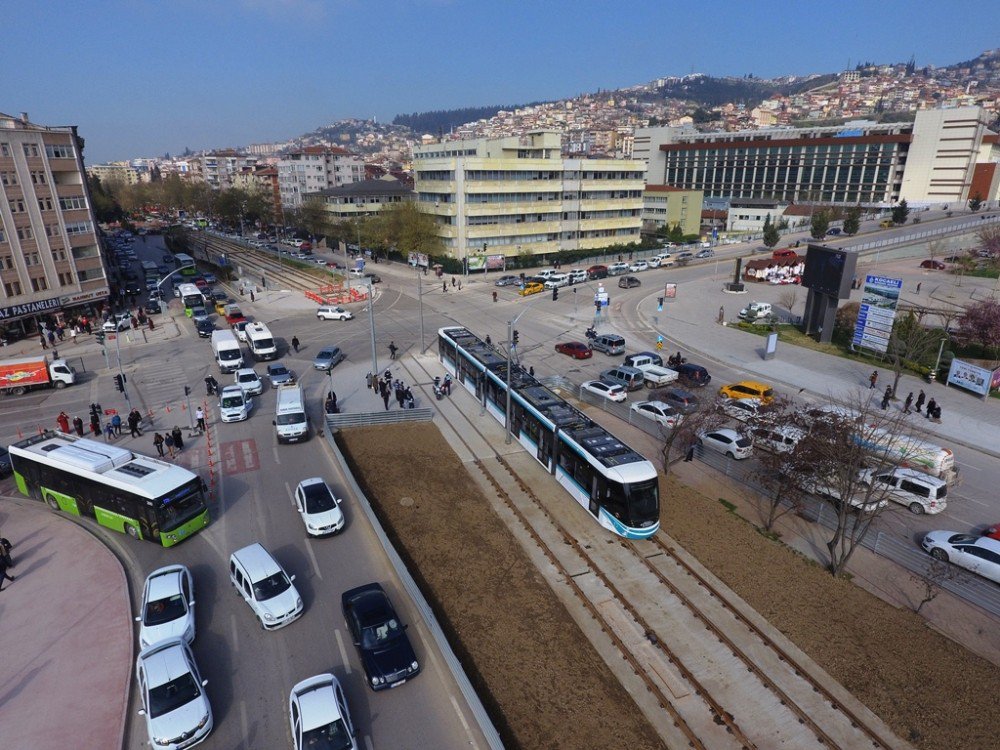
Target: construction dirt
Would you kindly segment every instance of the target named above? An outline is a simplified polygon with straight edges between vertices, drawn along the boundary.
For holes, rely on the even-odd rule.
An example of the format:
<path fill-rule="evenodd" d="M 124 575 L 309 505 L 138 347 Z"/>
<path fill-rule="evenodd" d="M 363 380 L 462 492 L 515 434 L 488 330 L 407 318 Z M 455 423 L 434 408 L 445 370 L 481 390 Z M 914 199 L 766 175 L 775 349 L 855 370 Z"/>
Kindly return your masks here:
<path fill-rule="evenodd" d="M 387 531 L 438 616 L 453 647 L 509 748 L 651 748 L 664 746 L 487 502 L 471 489 L 477 486 L 435 426 L 423 423 L 347 430 L 337 440 Z M 995 706 L 1000 690 L 1000 670 L 929 628 L 912 612 L 895 608 L 845 580 L 833 579 L 824 569 L 767 536 L 717 502 L 662 476 L 662 528 L 909 742 L 925 750 L 996 747 Z"/>

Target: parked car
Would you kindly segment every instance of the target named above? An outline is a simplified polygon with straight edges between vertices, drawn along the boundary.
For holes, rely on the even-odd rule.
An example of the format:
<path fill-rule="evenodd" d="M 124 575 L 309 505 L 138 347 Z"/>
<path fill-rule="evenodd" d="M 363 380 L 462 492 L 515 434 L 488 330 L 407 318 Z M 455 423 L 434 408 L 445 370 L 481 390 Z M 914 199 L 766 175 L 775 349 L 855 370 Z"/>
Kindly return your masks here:
<path fill-rule="evenodd" d="M 317 318 L 321 320 L 350 320 L 354 318 L 353 313 L 339 306 L 325 305 L 317 308 Z"/>
<path fill-rule="evenodd" d="M 588 268 L 586 271 L 587 278 L 593 280 L 607 278 L 608 276 L 608 267 L 604 265 L 595 265 Z"/>
<path fill-rule="evenodd" d="M 134 619 L 140 623 L 139 634 L 140 648 L 146 648 L 162 641 L 178 638 L 189 644 L 195 639 L 195 601 L 193 593 L 193 579 L 189 570 L 184 565 L 176 564 L 157 569 L 148 575 L 144 584 L 140 612 Z"/>
<path fill-rule="evenodd" d="M 612 384 L 599 380 L 592 380 L 581 383 L 581 388 L 611 401 L 618 402 L 624 402 L 627 398 L 627 394 L 626 390 L 623 386 L 616 384 Z"/>
<path fill-rule="evenodd" d="M 885 495 L 889 500 L 904 505 L 914 514 L 938 514 L 947 507 L 947 484 L 944 480 L 916 470 L 907 468 L 896 468 L 879 471 L 865 470 L 860 478 L 863 483 L 874 483 L 876 487 L 885 491 Z"/>
<path fill-rule="evenodd" d="M 543 283 L 535 282 L 526 283 L 522 290 L 518 293 L 522 296 L 527 296 L 545 291 Z"/>
<path fill-rule="evenodd" d="M 202 276 L 207 284 L 218 284 L 218 279 L 214 273 L 208 272 L 203 272 Z"/>
<path fill-rule="evenodd" d="M 329 370 L 343 360 L 345 356 L 342 349 L 336 346 L 329 346 L 320 350 L 314 359 L 313 365 L 316 370 L 325 371 Z"/>
<path fill-rule="evenodd" d="M 339 533 L 345 527 L 345 517 L 340 507 L 342 500 L 336 497 L 323 478 L 316 477 L 300 481 L 294 493 L 295 504 L 308 534 L 312 536 L 322 536 Z"/>
<path fill-rule="evenodd" d="M 676 260 L 680 262 L 686 262 L 695 257 L 693 252 L 687 251 L 679 253 L 676 257 Z"/>
<path fill-rule="evenodd" d="M 759 400 L 752 398 L 722 398 L 719 402 L 719 409 L 728 416 L 741 421 L 746 422 L 759 416 L 761 404 Z"/>
<path fill-rule="evenodd" d="M 949 531 L 940 530 L 927 533 L 920 543 L 923 549 L 940 561 L 952 563 L 1000 584 L 1000 541 L 986 536 L 977 536 Z"/>
<path fill-rule="evenodd" d="M 118 313 L 103 323 L 102 330 L 107 333 L 112 333 L 120 331 L 128 330 L 131 322 L 131 315 L 127 313 Z"/>
<path fill-rule="evenodd" d="M 555 345 L 555 351 L 562 353 L 577 359 L 587 359 L 592 357 L 593 353 L 590 346 L 582 342 L 573 341 L 560 343 Z"/>
<path fill-rule="evenodd" d="M 830 227 L 826 232 L 826 236 L 836 236 L 842 234 L 842 229 L 837 227 Z"/>
<path fill-rule="evenodd" d="M 638 415 L 652 420 L 662 425 L 673 429 L 684 418 L 677 411 L 667 404 L 661 401 L 649 400 L 651 401 L 640 401 L 632 404 L 630 410 Z"/>
<path fill-rule="evenodd" d="M 623 276 L 619 279 L 618 286 L 621 288 L 629 289 L 641 286 L 641 280 L 634 276 Z"/>
<path fill-rule="evenodd" d="M 376 582 L 345 591 L 342 595 L 342 610 L 354 644 L 358 649 L 369 686 L 376 691 L 399 686 L 419 673 L 420 666 L 406 633 L 406 626 L 400 620 L 383 588 Z"/>
<path fill-rule="evenodd" d="M 161 313 L 161 308 L 160 303 L 158 299 L 150 299 L 144 306 L 144 310 L 147 315 L 157 315 Z"/>
<path fill-rule="evenodd" d="M 509 275 L 504 275 L 495 281 L 495 286 L 499 287 L 519 285 L 520 281 L 519 276 Z"/>
<path fill-rule="evenodd" d="M 728 456 L 734 459 L 746 459 L 752 454 L 753 444 L 749 437 L 742 436 L 733 429 L 724 428 L 703 433 L 698 436 L 698 443 L 706 448 Z"/>
<path fill-rule="evenodd" d="M 774 392 L 770 385 L 755 381 L 745 380 L 739 382 L 722 386 L 719 391 L 720 396 L 732 399 L 739 399 L 750 398 L 757 399 L 762 405 L 768 405 L 774 402 Z"/>
<path fill-rule="evenodd" d="M 138 684 L 141 706 L 138 713 L 144 717 L 151 747 L 180 747 L 173 739 L 184 737 L 184 747 L 189 747 L 202 741 L 213 730 L 213 718 L 210 704 L 204 690 L 208 681 L 201 678 L 189 646 L 181 637 L 160 642 L 142 650 L 137 657 L 135 675 Z"/>
<path fill-rule="evenodd" d="M 920 263 L 920 268 L 926 269 L 937 270 L 945 270 L 946 268 L 945 264 L 940 261 L 933 259 L 926 259 Z"/>
<path fill-rule="evenodd" d="M 272 389 L 280 385 L 295 383 L 295 374 L 284 365 L 280 363 L 271 363 L 267 365 L 266 374 Z"/>
<path fill-rule="evenodd" d="M 696 254 L 695 258 L 701 259 L 710 258 L 714 256 L 714 251 L 711 249 L 703 249 Z"/>
<path fill-rule="evenodd" d="M 298 683 L 292 688 L 289 698 L 289 718 L 294 750 L 306 750 L 332 748 L 339 750 L 358 750 L 355 730 L 352 723 L 344 691 L 334 675 L 327 673 L 309 678 Z"/>
<path fill-rule="evenodd" d="M 690 414 L 697 410 L 700 402 L 698 398 L 688 391 L 680 388 L 667 388 L 653 391 L 653 399 L 664 402 L 683 414 Z"/>
<path fill-rule="evenodd" d="M 629 272 L 636 273 L 648 270 L 650 266 L 646 261 L 642 260 L 638 260 L 631 263 L 629 267 Z"/>

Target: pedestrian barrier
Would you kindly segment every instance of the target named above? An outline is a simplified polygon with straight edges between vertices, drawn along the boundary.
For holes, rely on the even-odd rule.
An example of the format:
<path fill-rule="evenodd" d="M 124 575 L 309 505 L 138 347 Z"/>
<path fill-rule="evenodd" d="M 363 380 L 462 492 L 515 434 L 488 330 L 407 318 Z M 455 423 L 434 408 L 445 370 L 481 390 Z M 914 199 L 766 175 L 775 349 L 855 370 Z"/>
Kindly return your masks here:
<path fill-rule="evenodd" d="M 325 415 L 327 427 L 329 431 L 350 427 L 358 427 L 413 422 L 432 421 L 434 414 L 434 410 L 430 408 L 417 408 L 365 413 L 349 413 L 329 414 Z"/>
<path fill-rule="evenodd" d="M 344 289 L 342 285 L 328 285 L 317 289 L 316 291 L 306 290 L 303 295 L 320 305 L 345 304 L 367 300 L 368 295 L 366 290 L 361 290 L 356 288 Z"/>

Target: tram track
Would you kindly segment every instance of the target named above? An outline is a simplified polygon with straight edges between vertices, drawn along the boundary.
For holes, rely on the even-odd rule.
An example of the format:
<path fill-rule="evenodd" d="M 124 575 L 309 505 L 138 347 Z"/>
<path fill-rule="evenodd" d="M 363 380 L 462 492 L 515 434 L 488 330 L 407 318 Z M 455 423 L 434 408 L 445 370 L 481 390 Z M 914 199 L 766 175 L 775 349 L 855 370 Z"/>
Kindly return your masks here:
<path fill-rule="evenodd" d="M 506 507 L 642 682 L 693 748 L 765 748 L 777 746 L 856 749 L 907 747 L 885 727 L 874 726 L 872 720 L 850 706 L 781 644 L 773 639 L 724 591 L 689 562 L 669 542 L 659 538 L 638 541 L 613 539 L 614 544 L 599 545 L 584 533 L 576 534 L 548 508 L 510 462 L 494 450 L 495 462 L 477 457 L 474 463 Z M 634 570 L 637 565 L 645 570 L 660 589 L 651 598 L 677 618 L 682 609 L 690 621 L 686 626 L 664 627 L 654 607 L 652 615 L 636 604 L 616 581 L 615 567 Z M 621 618 L 609 614 L 608 604 L 587 580 L 591 576 L 613 601 L 615 609 L 627 616 L 688 689 L 680 691 L 645 659 L 639 658 L 620 632 Z M 748 703 L 739 698 L 740 711 L 726 708 L 736 693 L 767 696 L 768 710 L 748 710 Z M 670 644 L 699 628 L 701 656 L 686 641 L 676 648 Z M 624 557 L 611 564 L 593 551 L 611 546 Z M 452 419 L 442 413 L 474 457 L 476 453 Z M 467 423 L 489 446 L 486 435 L 475 424 Z M 755 682 L 734 692 L 732 683 Z M 740 675 L 728 682 L 721 672 Z M 669 561 L 673 569 L 663 570 L 660 561 Z M 701 703 L 699 708 L 692 705 L 692 697 Z M 566 559 L 568 549 L 576 560 Z"/>

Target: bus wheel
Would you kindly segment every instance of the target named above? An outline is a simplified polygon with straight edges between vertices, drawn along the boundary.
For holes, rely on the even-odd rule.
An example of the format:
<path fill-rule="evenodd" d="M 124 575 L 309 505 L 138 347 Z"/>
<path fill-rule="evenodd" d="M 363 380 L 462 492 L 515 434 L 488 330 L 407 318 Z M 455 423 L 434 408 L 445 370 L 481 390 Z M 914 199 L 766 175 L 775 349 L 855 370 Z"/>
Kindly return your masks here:
<path fill-rule="evenodd" d="M 46 501 L 50 508 L 55 511 L 59 511 L 60 509 L 58 502 L 52 495 L 46 495 Z"/>
<path fill-rule="evenodd" d="M 130 524 L 126 524 L 125 529 L 127 534 L 134 539 L 138 539 L 139 535 L 138 529 L 134 525 Z"/>

